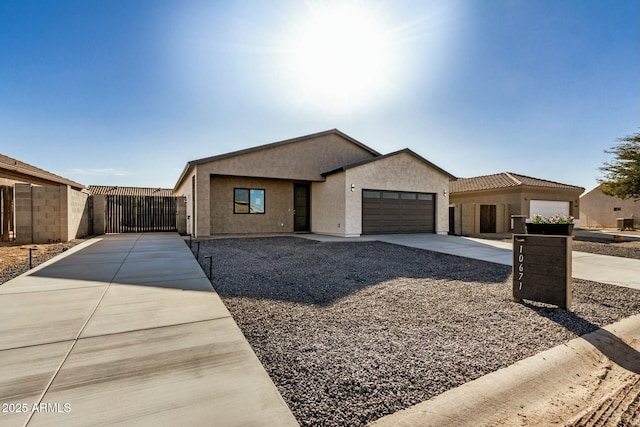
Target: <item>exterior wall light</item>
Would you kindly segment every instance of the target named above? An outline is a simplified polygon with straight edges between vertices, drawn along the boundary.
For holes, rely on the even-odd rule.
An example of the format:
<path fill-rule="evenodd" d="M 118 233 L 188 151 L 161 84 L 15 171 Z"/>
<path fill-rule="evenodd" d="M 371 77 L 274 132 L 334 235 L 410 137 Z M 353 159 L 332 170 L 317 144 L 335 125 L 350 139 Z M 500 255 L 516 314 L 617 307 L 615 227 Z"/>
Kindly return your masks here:
<path fill-rule="evenodd" d="M 354 192 L 355 192 L 355 184 L 351 184 L 351 191 Z"/>
<path fill-rule="evenodd" d="M 446 197 L 448 193 L 448 192 L 445 188 L 443 191 L 443 196 Z"/>

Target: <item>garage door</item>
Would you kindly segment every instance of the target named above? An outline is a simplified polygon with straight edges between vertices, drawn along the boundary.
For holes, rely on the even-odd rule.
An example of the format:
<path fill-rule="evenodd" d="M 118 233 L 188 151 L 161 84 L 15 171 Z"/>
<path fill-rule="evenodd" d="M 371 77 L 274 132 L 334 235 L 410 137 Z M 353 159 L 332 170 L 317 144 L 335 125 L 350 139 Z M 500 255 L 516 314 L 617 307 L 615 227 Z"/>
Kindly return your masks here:
<path fill-rule="evenodd" d="M 557 201 L 535 200 L 530 200 L 530 218 L 534 215 L 539 214 L 543 216 L 548 216 L 561 215 L 568 216 L 570 211 L 570 201 Z"/>
<path fill-rule="evenodd" d="M 363 190 L 362 225 L 362 234 L 429 232 L 435 232 L 435 195 L 431 193 L 399 192 L 375 190 Z"/>

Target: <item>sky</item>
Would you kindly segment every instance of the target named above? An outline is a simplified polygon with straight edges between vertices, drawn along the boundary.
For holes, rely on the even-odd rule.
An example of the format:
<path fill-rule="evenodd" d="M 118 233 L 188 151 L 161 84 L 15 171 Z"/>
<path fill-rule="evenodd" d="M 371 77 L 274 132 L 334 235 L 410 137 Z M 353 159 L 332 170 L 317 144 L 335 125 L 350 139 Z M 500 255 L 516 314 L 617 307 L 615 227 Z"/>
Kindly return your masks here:
<path fill-rule="evenodd" d="M 111 185 L 172 188 L 188 161 L 336 128 L 382 154 L 407 147 L 459 178 L 508 171 L 592 189 L 602 175 L 599 166 L 613 158 L 605 152 L 621 137 L 640 132 L 640 1 L 543 0 L 382 0 L 374 1 L 260 0 L 225 1 L 167 0 L 52 1 L 0 0 L 0 152 L 86 185 Z"/>

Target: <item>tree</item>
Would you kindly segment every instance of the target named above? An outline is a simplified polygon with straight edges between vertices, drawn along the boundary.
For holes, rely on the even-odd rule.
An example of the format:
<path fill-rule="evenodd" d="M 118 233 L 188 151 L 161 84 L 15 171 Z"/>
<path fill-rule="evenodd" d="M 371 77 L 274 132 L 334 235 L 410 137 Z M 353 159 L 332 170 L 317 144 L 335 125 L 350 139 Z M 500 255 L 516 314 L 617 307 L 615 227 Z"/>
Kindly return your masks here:
<path fill-rule="evenodd" d="M 598 180 L 601 184 L 601 188 L 604 194 L 624 199 L 633 198 L 640 201 L 640 132 L 617 140 L 619 144 L 613 146 L 611 150 L 605 150 L 606 153 L 615 155 L 615 159 L 611 162 L 605 162 L 600 170 L 604 172 L 605 176 Z"/>

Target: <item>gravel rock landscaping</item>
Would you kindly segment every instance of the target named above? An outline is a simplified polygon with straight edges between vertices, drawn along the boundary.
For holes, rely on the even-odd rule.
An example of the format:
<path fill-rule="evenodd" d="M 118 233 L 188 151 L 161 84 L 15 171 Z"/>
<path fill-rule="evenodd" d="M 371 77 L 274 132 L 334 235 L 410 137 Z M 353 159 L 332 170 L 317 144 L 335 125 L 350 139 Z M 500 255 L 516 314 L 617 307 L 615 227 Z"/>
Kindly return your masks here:
<path fill-rule="evenodd" d="M 578 251 L 613 256 L 636 259 L 640 259 L 640 241 L 606 242 L 608 243 L 598 242 L 581 241 L 573 239 L 573 250 Z"/>
<path fill-rule="evenodd" d="M 200 261 L 208 272 L 207 254 L 213 256 L 213 284 L 301 425 L 361 425 L 425 400 L 464 383 L 633 314 L 640 312 L 640 291 L 575 279 L 572 312 L 536 303 L 513 303 L 511 292 L 511 267 L 379 242 L 350 242 L 322 243 L 294 237 L 219 239 L 200 242 Z"/>

